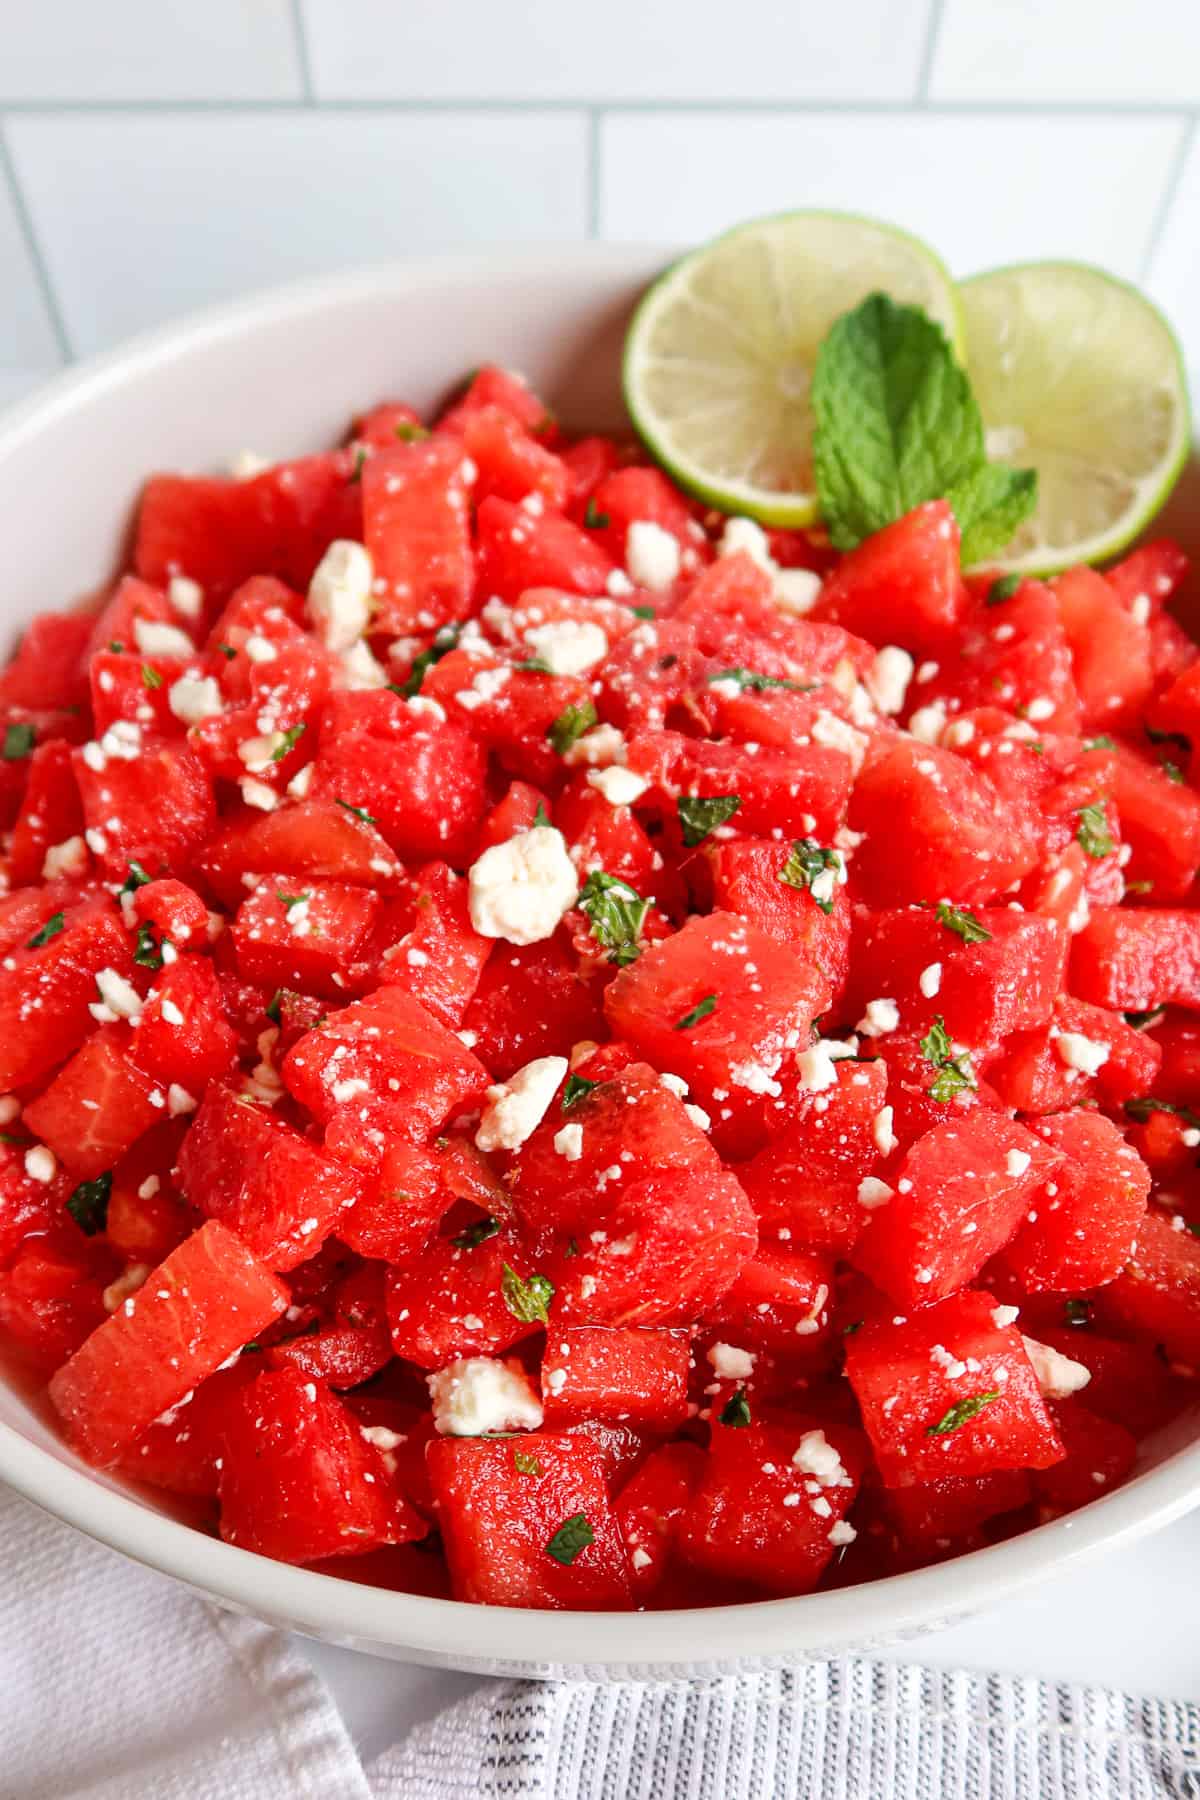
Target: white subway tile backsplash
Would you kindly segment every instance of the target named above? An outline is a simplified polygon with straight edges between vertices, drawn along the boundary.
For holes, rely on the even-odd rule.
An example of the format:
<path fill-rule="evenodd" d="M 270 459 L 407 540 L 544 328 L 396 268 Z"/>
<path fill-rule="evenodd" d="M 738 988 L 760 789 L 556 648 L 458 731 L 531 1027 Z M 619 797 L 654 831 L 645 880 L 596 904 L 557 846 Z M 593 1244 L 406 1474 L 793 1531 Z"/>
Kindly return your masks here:
<path fill-rule="evenodd" d="M 1014 260 L 1054 257 L 1095 261 L 1125 276 L 1137 277 L 1183 132 L 1183 121 L 1170 115 L 1140 118 L 1093 115 L 979 115 L 724 112 L 680 114 L 620 113 L 607 117 L 601 135 L 601 229 L 608 238 L 692 242 L 753 215 L 816 205 L 864 212 L 906 227 L 929 241 L 957 273 L 965 274 Z"/>
<path fill-rule="evenodd" d="M 13 157 L 76 350 L 89 351 L 189 307 L 303 274 L 470 242 L 567 240 L 587 235 L 587 128 L 584 116 L 565 112 L 518 114 L 480 111 L 448 114 L 288 113 L 117 114 L 14 117 L 8 128 Z"/>
<path fill-rule="evenodd" d="M 736 9 L 705 14 L 692 0 L 612 0 L 600 11 L 556 0 L 522 0 L 520 5 L 484 0 L 302 0 L 316 91 L 319 98 L 528 99 L 685 99 L 834 98 L 907 99 L 915 94 L 931 0 L 843 0 L 818 20 L 816 6 L 792 0 L 741 0 Z"/>
<path fill-rule="evenodd" d="M 1124 104 L 1151 101 L 1194 103 L 1200 98 L 1200 5 L 1188 0 L 1046 0 L 945 0 L 932 74 L 931 93 L 938 100 L 1110 101 Z"/>
<path fill-rule="evenodd" d="M 73 0 L 21 5 L 18 25 L 13 0 L 0 47 L 0 101 L 89 101 L 296 98 L 302 93 L 302 77 L 289 0 Z"/>
<path fill-rule="evenodd" d="M 21 369 L 52 370 L 61 362 L 59 347 L 3 165 L 3 150 L 0 146 L 0 371 L 6 375 L 2 400 L 15 398 Z"/>
<path fill-rule="evenodd" d="M 1194 132 L 1173 198 L 1173 202 L 1147 273 L 1146 289 L 1166 311 L 1180 337 L 1187 365 L 1192 371 L 1193 393 L 1200 399 L 1200 308 L 1196 305 L 1200 287 L 1200 131 Z"/>

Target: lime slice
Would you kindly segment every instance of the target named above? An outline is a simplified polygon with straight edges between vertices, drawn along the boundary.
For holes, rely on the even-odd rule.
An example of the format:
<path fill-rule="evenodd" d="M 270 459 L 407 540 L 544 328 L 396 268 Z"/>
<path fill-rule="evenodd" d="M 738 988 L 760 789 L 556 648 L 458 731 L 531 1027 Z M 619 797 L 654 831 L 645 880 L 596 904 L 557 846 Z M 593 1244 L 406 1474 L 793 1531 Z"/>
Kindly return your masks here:
<path fill-rule="evenodd" d="M 876 290 L 925 309 L 961 345 L 960 313 L 953 283 L 940 261 L 923 243 L 901 231 L 852 215 L 806 210 L 745 223 L 677 262 L 645 294 L 630 326 L 624 352 L 625 401 L 640 436 L 680 484 L 722 511 L 748 515 L 770 525 L 791 526 L 811 523 L 818 514 L 811 451 L 813 422 L 808 397 L 818 347 L 835 319 Z"/>
<path fill-rule="evenodd" d="M 1003 560 L 988 565 L 1011 571 L 1046 574 L 1072 564 L 1111 558 L 1144 528 L 1172 488 L 1189 450 L 1190 424 L 1186 377 L 1178 344 L 1163 316 L 1144 296 L 1117 279 L 1090 266 L 1048 262 L 996 270 L 963 283 L 960 292 L 966 326 L 969 376 L 985 422 L 989 455 L 1017 466 L 1037 468 L 1039 480 L 1037 513 L 1018 530 Z"/>

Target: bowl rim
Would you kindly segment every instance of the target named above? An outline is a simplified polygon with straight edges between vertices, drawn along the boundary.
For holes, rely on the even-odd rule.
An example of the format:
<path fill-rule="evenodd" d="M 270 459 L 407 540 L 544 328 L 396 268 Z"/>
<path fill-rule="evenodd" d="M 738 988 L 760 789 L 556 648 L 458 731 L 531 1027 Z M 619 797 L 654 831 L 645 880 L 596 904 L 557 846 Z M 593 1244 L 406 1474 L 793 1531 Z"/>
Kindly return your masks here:
<path fill-rule="evenodd" d="M 1200 1438 L 1078 1512 L 945 1562 L 849 1587 L 717 1607 L 638 1613 L 635 1633 L 628 1614 L 489 1607 L 393 1590 L 275 1561 L 231 1545 L 148 1505 L 0 1421 L 0 1479 L 42 1510 L 113 1550 L 223 1603 L 318 1637 L 445 1664 L 586 1677 L 609 1671 L 668 1676 L 702 1667 L 715 1673 L 883 1642 L 949 1623 L 1172 1523 L 1200 1503 Z M 612 277 L 642 278 L 679 254 L 679 245 L 582 241 L 564 246 L 504 246 L 396 260 L 291 282 L 196 310 L 74 364 L 0 412 L 0 463 L 47 426 L 133 376 L 146 375 L 184 349 L 311 312 L 438 283 L 561 274 L 565 263 Z"/>

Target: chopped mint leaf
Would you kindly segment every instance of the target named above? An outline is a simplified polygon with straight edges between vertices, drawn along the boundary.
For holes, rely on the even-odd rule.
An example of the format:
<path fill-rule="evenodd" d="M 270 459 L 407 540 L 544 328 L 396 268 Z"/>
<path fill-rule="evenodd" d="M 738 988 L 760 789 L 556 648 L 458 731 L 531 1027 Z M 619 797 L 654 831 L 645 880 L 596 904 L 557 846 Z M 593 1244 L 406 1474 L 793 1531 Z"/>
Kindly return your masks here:
<path fill-rule="evenodd" d="M 48 918 L 41 928 L 27 941 L 27 948 L 35 948 L 42 947 L 64 929 L 64 913 L 60 911 Z"/>
<path fill-rule="evenodd" d="M 1161 765 L 1162 771 L 1173 784 L 1182 785 L 1186 779 L 1182 770 L 1176 763 L 1166 759 Z"/>
<path fill-rule="evenodd" d="M 719 1415 L 719 1422 L 724 1426 L 738 1428 L 750 1426 L 752 1417 L 750 1408 L 743 1389 L 738 1389 L 725 1404 Z"/>
<path fill-rule="evenodd" d="M 715 1011 L 717 1003 L 715 994 L 709 994 L 700 1000 L 696 1006 L 676 1022 L 675 1029 L 680 1030 L 687 1030 L 692 1028 Z"/>
<path fill-rule="evenodd" d="M 594 529 L 606 529 L 611 524 L 610 515 L 599 511 L 596 506 L 594 497 L 589 497 L 585 511 L 584 522 L 585 526 Z"/>
<path fill-rule="evenodd" d="M 311 892 L 305 892 L 294 894 L 290 894 L 276 889 L 276 898 L 288 912 L 293 907 L 311 899 Z"/>
<path fill-rule="evenodd" d="M 96 1178 L 79 1183 L 72 1192 L 65 1203 L 67 1211 L 81 1230 L 88 1236 L 96 1235 L 105 1228 L 113 1178 L 111 1171 L 107 1171 Z"/>
<path fill-rule="evenodd" d="M 272 761 L 276 763 L 283 761 L 293 748 L 307 729 L 306 723 L 302 721 L 287 730 L 282 735 L 282 741 L 272 754 Z"/>
<path fill-rule="evenodd" d="M 1097 802 L 1078 809 L 1076 838 L 1088 857 L 1098 860 L 1112 853 L 1115 847 L 1108 825 L 1103 805 Z"/>
<path fill-rule="evenodd" d="M 161 673 L 150 665 L 144 663 L 141 667 L 141 679 L 145 688 L 152 691 L 159 689 L 163 686 L 164 678 Z"/>
<path fill-rule="evenodd" d="M 815 422 L 813 458 L 821 510 L 834 547 L 846 551 L 927 500 L 949 497 L 962 528 L 964 564 L 996 554 L 1033 509 L 1036 497 L 1036 474 L 987 463 L 982 418 L 966 377 L 941 327 L 918 308 L 900 305 L 876 292 L 836 321 L 820 346 L 810 393 Z"/>
<path fill-rule="evenodd" d="M 572 1073 L 568 1075 L 564 1088 L 561 1106 L 563 1112 L 568 1111 L 595 1088 L 599 1083 Z"/>
<path fill-rule="evenodd" d="M 959 1401 L 949 1409 L 937 1423 L 926 1428 L 928 1436 L 941 1436 L 956 1431 L 1000 1397 L 1000 1390 L 992 1390 Z"/>
<path fill-rule="evenodd" d="M 1192 745 L 1191 740 L 1184 734 L 1157 729 L 1148 724 L 1144 724 L 1143 729 L 1150 742 L 1156 745 L 1171 744 L 1186 752 L 1190 752 Z"/>
<path fill-rule="evenodd" d="M 732 795 L 707 797 L 680 795 L 676 803 L 678 816 L 682 827 L 684 845 L 693 847 L 701 842 L 716 828 L 731 819 L 741 805 L 740 796 Z"/>
<path fill-rule="evenodd" d="M 498 1220 L 491 1216 L 486 1216 L 470 1225 L 450 1239 L 452 1244 L 458 1248 L 468 1250 L 473 1249 L 498 1234 L 501 1228 Z"/>
<path fill-rule="evenodd" d="M 363 468 L 367 460 L 367 451 L 361 444 L 356 450 L 353 468 L 348 478 L 349 484 L 359 483 L 361 480 Z"/>
<path fill-rule="evenodd" d="M 115 654 L 123 654 L 125 650 L 125 646 L 123 642 L 118 640 L 111 640 L 107 647 L 109 652 Z"/>
<path fill-rule="evenodd" d="M 287 990 L 281 988 L 277 988 L 265 1009 L 266 1016 L 276 1025 L 281 1024 L 281 1001 Z"/>
<path fill-rule="evenodd" d="M 150 924 L 144 923 L 139 927 L 134 954 L 134 962 L 139 965 L 157 971 L 163 967 L 164 959 L 161 946 Z"/>
<path fill-rule="evenodd" d="M 641 620 L 654 621 L 657 616 L 655 609 L 652 605 L 635 604 L 630 609 L 634 616 Z"/>
<path fill-rule="evenodd" d="M 431 646 L 419 653 L 413 662 L 407 680 L 396 690 L 405 698 L 413 698 L 419 693 L 427 670 L 456 647 L 462 628 L 460 624 L 455 623 L 443 627 L 436 633 Z"/>
<path fill-rule="evenodd" d="M 542 658 L 534 657 L 513 664 L 512 668 L 518 672 L 527 672 L 550 675 L 555 674 L 550 664 Z"/>
<path fill-rule="evenodd" d="M 813 684 L 800 684 L 794 681 L 762 674 L 740 667 L 734 667 L 717 672 L 707 678 L 709 686 L 718 682 L 733 682 L 742 690 L 763 691 L 770 689 L 784 689 L 801 693 L 815 691 Z"/>
<path fill-rule="evenodd" d="M 401 421 L 394 426 L 394 435 L 401 441 L 410 443 L 424 440 L 430 436 L 429 430 L 418 424 L 406 421 Z"/>
<path fill-rule="evenodd" d="M 236 657 L 237 653 L 236 649 L 227 643 L 219 643 L 218 648 L 219 652 L 228 660 L 232 660 Z"/>
<path fill-rule="evenodd" d="M 837 883 L 842 873 L 843 864 L 841 855 L 835 850 L 823 847 L 810 838 L 794 841 L 789 857 L 779 875 L 780 880 L 795 889 L 808 891 L 821 910 L 828 915 L 832 913 Z"/>
<path fill-rule="evenodd" d="M 1116 750 L 1115 740 L 1109 734 L 1101 734 L 1084 742 L 1083 747 L 1084 751 L 1111 750 Z"/>
<path fill-rule="evenodd" d="M 583 734 L 593 728 L 598 722 L 598 715 L 594 703 L 589 699 L 578 705 L 571 704 L 564 708 L 548 729 L 547 734 L 552 747 L 559 756 L 564 756 Z"/>
<path fill-rule="evenodd" d="M 29 723 L 14 723 L 6 726 L 2 751 L 2 760 L 11 761 L 22 760 L 30 755 L 35 743 L 35 728 Z"/>
<path fill-rule="evenodd" d="M 1183 1105 L 1168 1102 L 1150 1097 L 1141 1097 L 1125 1101 L 1124 1110 L 1131 1117 L 1140 1122 L 1145 1122 L 1153 1112 L 1167 1113 L 1178 1117 L 1190 1128 L 1200 1128 L 1200 1114 Z"/>
<path fill-rule="evenodd" d="M 946 902 L 939 902 L 935 909 L 935 917 L 940 924 L 958 936 L 967 945 L 991 941 L 992 935 L 969 910 L 956 907 Z"/>
<path fill-rule="evenodd" d="M 609 950 L 608 961 L 622 968 L 638 958 L 641 952 L 640 935 L 651 902 L 637 894 L 627 883 L 600 870 L 593 870 L 583 887 L 577 904 L 589 919 L 593 937 Z"/>
<path fill-rule="evenodd" d="M 570 1566 L 582 1550 L 594 1543 L 594 1532 L 585 1514 L 581 1513 L 569 1517 L 555 1532 L 546 1545 L 548 1553 L 563 1565 Z"/>
<path fill-rule="evenodd" d="M 505 1304 L 512 1315 L 522 1323 L 548 1323 L 548 1306 L 554 1295 L 554 1286 L 543 1274 L 533 1274 L 527 1279 L 522 1278 L 507 1262 L 502 1267 L 501 1291 Z"/>
<path fill-rule="evenodd" d="M 943 1017 L 936 1015 L 927 1035 L 920 1040 L 920 1048 L 924 1056 L 936 1071 L 934 1080 L 927 1091 L 932 1099 L 941 1104 L 947 1103 L 964 1090 L 974 1090 L 977 1086 L 969 1054 L 963 1053 L 956 1057 Z"/>
<path fill-rule="evenodd" d="M 362 821 L 376 827 L 378 823 L 376 818 L 363 808 L 348 802 L 340 798 L 336 798 L 335 803 Z"/>
<path fill-rule="evenodd" d="M 514 1464 L 518 1472 L 527 1475 L 538 1476 L 542 1475 L 542 1466 L 538 1458 L 535 1454 L 514 1447 L 513 1454 Z"/>
<path fill-rule="evenodd" d="M 548 828 L 552 825 L 544 805 L 539 799 L 535 812 L 533 823 L 533 828 Z"/>
<path fill-rule="evenodd" d="M 1013 597 L 1021 586 L 1022 577 L 1014 572 L 998 578 L 991 583 L 988 590 L 985 603 L 989 606 L 1000 604 Z"/>
<path fill-rule="evenodd" d="M 138 861 L 132 859 L 128 864 L 128 874 L 126 880 L 119 891 L 121 895 L 133 893 L 142 886 L 149 885 L 152 879 Z"/>

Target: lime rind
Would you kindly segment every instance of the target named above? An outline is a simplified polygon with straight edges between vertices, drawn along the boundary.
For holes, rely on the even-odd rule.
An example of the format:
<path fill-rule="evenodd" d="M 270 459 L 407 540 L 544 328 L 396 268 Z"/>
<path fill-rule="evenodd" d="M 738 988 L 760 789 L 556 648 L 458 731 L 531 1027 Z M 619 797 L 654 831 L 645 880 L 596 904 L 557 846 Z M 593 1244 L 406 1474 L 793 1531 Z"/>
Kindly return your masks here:
<path fill-rule="evenodd" d="M 807 399 L 817 349 L 833 319 L 877 288 L 924 307 L 942 325 L 961 359 L 964 337 L 961 312 L 953 282 L 936 254 L 914 236 L 855 214 L 813 210 L 776 214 L 742 224 L 675 262 L 641 298 L 627 334 L 623 371 L 625 401 L 639 436 L 680 485 L 721 512 L 745 514 L 771 526 L 811 525 L 819 514 L 811 463 L 812 424 Z"/>
<path fill-rule="evenodd" d="M 1088 264 L 1060 261 L 1012 265 L 975 276 L 960 286 L 967 327 L 967 365 L 996 459 L 1039 469 L 1039 505 L 1004 557 L 989 559 L 988 567 L 1003 572 L 1048 576 L 1079 562 L 1099 563 L 1117 556 L 1140 534 L 1164 504 L 1186 462 L 1191 442 L 1191 417 L 1184 360 L 1177 339 L 1164 315 L 1132 285 Z"/>

